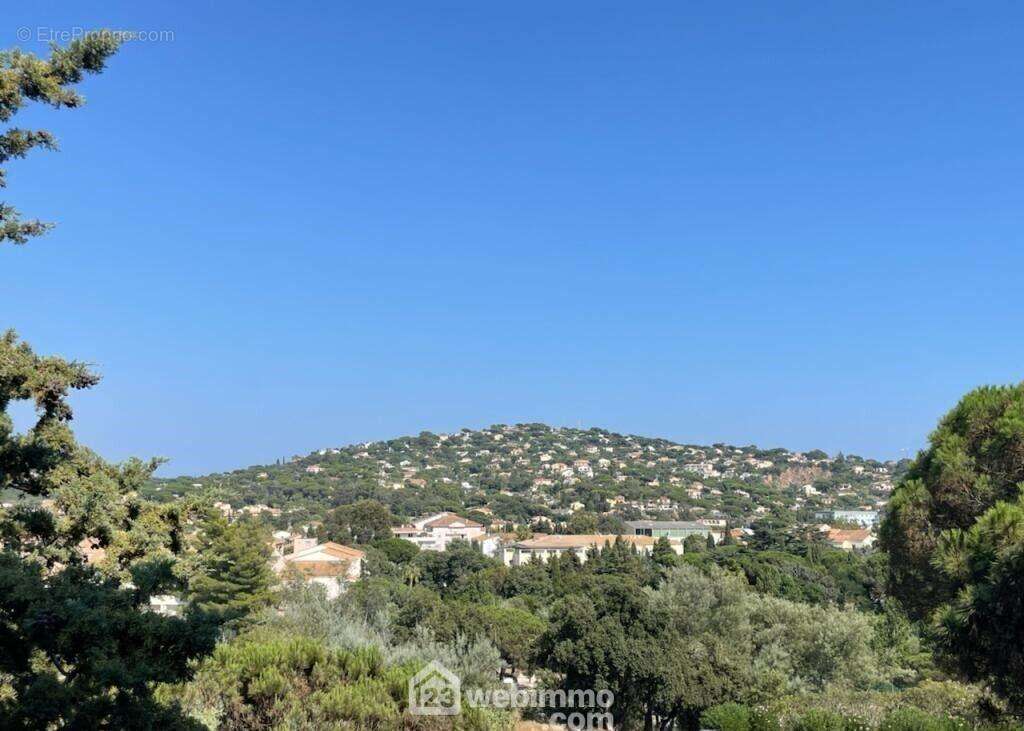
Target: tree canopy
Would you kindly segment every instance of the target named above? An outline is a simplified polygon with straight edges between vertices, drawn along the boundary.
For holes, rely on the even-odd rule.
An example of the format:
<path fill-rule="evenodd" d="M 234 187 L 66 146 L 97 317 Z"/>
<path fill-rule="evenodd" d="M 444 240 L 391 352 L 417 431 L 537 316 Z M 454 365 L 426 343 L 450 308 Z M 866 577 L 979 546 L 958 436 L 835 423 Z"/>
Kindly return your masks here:
<path fill-rule="evenodd" d="M 1024 628 L 1022 621 L 1024 550 L 1024 518 L 1020 501 L 1024 484 L 1024 384 L 1013 386 L 980 388 L 966 395 L 942 420 L 895 493 L 881 529 L 882 544 L 890 555 L 889 589 L 916 618 L 933 618 L 947 659 L 970 678 L 989 681 L 1020 707 L 1024 707 Z"/>

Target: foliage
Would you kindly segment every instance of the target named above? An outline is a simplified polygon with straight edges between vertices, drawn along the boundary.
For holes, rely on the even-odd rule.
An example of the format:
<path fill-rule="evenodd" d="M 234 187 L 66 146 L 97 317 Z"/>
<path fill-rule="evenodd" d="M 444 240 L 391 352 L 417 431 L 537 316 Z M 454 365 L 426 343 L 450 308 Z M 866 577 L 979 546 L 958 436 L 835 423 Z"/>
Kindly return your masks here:
<path fill-rule="evenodd" d="M 1019 709 L 1024 710 L 1024 496 L 1013 504 L 1001 502 L 985 513 L 968 531 L 948 530 L 940 537 L 936 562 L 959 590 L 956 597 L 938 610 L 936 617 L 938 646 L 963 674 L 970 679 L 989 682 Z"/>
<path fill-rule="evenodd" d="M 814 696 L 800 696 L 792 699 L 795 710 L 783 710 L 780 717 L 778 709 L 787 707 L 784 703 L 765 708 L 736 703 L 726 703 L 707 710 L 701 715 L 701 727 L 718 731 L 964 731 L 970 729 L 992 731 L 1013 731 L 1022 727 L 1012 722 L 997 723 L 971 715 L 961 715 L 953 711 L 933 711 L 912 705 L 904 705 L 908 699 L 902 695 L 889 694 L 889 698 L 879 705 L 871 699 L 861 698 L 860 710 L 868 710 L 867 716 L 857 713 L 856 702 L 840 706 L 825 707 L 826 699 Z"/>
<path fill-rule="evenodd" d="M 402 714 L 408 680 L 418 668 L 411 665 L 386 666 L 380 650 L 371 646 L 348 650 L 327 648 L 313 638 L 267 632 L 220 645 L 200 669 L 193 683 L 180 693 L 183 705 L 199 717 L 213 718 L 220 729 L 280 728 L 317 728 L 348 722 L 363 728 L 393 728 Z"/>
<path fill-rule="evenodd" d="M 751 709 L 745 705 L 733 702 L 729 702 L 712 707 L 703 712 L 700 717 L 701 728 L 719 731 L 750 731 Z"/>
<path fill-rule="evenodd" d="M 1016 386 L 979 388 L 966 395 L 955 408 L 944 417 L 930 437 L 928 449 L 920 454 L 894 495 L 881 531 L 881 541 L 891 555 L 890 589 L 914 616 L 923 617 L 953 596 L 956 588 L 932 561 L 941 532 L 950 529 L 968 530 L 975 520 L 999 501 L 1016 501 L 1024 480 L 1024 383 Z"/>
<path fill-rule="evenodd" d="M 790 728 L 794 731 L 855 731 L 859 726 L 858 722 L 852 718 L 850 723 L 842 716 L 832 711 L 814 709 L 796 718 Z"/>
<path fill-rule="evenodd" d="M 345 544 L 367 544 L 377 540 L 383 540 L 391 537 L 391 527 L 395 521 L 388 507 L 375 500 L 361 500 L 349 505 L 339 506 L 328 514 L 321 529 L 321 538 Z"/>
<path fill-rule="evenodd" d="M 546 628 L 546 622 L 532 613 L 513 606 L 496 604 L 485 605 L 454 601 L 436 605 L 424 624 L 441 641 L 451 641 L 461 635 L 486 638 L 495 644 L 504 660 L 510 667 L 524 670 L 528 668 L 535 643 Z"/>
<path fill-rule="evenodd" d="M 362 618 L 351 603 L 329 601 L 318 588 L 304 587 L 284 592 L 279 611 L 267 611 L 248 629 L 222 643 L 212 657 L 204 662 L 192 682 L 162 688 L 162 699 L 179 703 L 197 720 L 219 729 L 380 728 L 464 729 L 478 731 L 503 731 L 511 726 L 511 716 L 499 711 L 466 707 L 458 718 L 426 719 L 409 715 L 406 708 L 408 679 L 429 661 L 437 660 L 457 673 L 465 687 L 493 687 L 497 681 L 498 655 L 492 644 L 459 636 L 441 643 L 420 627 L 410 639 L 394 642 L 388 619 L 375 612 L 377 627 Z"/>
<path fill-rule="evenodd" d="M 267 531 L 263 526 L 250 522 L 228 523 L 222 516 L 208 518 L 204 524 L 198 540 L 197 558 L 188 583 L 188 597 L 197 608 L 216 618 L 219 622 L 232 625 L 242 623 L 252 615 L 270 604 L 272 598 L 271 587 L 275 579 L 269 564 L 270 554 Z"/>
<path fill-rule="evenodd" d="M 552 608 L 549 628 L 539 640 L 535 660 L 560 676 L 565 687 L 606 687 L 616 692 L 616 721 L 637 726 L 648 721 L 693 723 L 707 708 L 731 701 L 766 702 L 786 694 L 840 688 L 865 690 L 919 680 L 918 668 L 905 661 L 916 648 L 913 635 L 901 639 L 911 648 L 884 654 L 879 650 L 883 619 L 851 609 L 805 604 L 752 592 L 743 578 L 712 566 L 706 573 L 686 564 L 671 572 L 658 589 L 644 593 L 633 580 L 619 576 L 601 576 L 582 593 L 568 596 Z"/>
<path fill-rule="evenodd" d="M 65 399 L 70 391 L 95 385 L 97 379 L 83 365 L 52 357 L 40 357 L 10 332 L 0 340 L 0 476 L 3 486 L 24 496 L 11 510 L 0 510 L 0 664 L 8 690 L 0 704 L 0 726 L 7 728 L 38 727 L 53 724 L 126 725 L 139 714 L 170 727 L 174 722 L 174 710 L 157 707 L 150 694 L 151 683 L 188 677 L 188 660 L 212 649 L 213 632 L 201 617 L 191 615 L 183 619 L 162 618 L 142 611 L 152 594 L 175 589 L 180 584 L 171 567 L 186 516 L 184 507 L 150 506 L 133 493 L 157 463 L 133 460 L 121 466 L 110 465 L 75 442 L 69 423 L 72 415 Z M 7 407 L 16 400 L 33 400 L 40 416 L 25 434 L 14 433 Z M 107 577 L 85 564 L 78 546 L 83 540 L 109 551 L 105 564 Z M 120 588 L 121 580 L 130 580 L 135 588 Z"/>
<path fill-rule="evenodd" d="M 430 551 L 421 552 L 415 559 L 415 563 L 422 572 L 421 582 L 440 591 L 444 591 L 453 588 L 460 579 L 465 579 L 476 572 L 489 567 L 495 567 L 499 565 L 497 561 L 484 555 L 479 548 L 465 541 L 456 540 L 449 545 L 447 550 L 442 552 Z"/>
<path fill-rule="evenodd" d="M 188 661 L 212 649 L 214 634 L 211 626 L 194 617 L 187 620 L 164 617 L 140 610 L 148 599 L 149 591 L 121 588 L 117 580 L 103 578 L 92 568 L 74 565 L 47 577 L 38 563 L 21 560 L 9 551 L 0 554 L 0 675 L 7 677 L 13 695 L 0 703 L 0 728 L 43 728 L 66 724 L 74 728 L 174 726 L 174 709 L 160 708 L 150 696 L 152 682 L 171 682 L 189 675 Z M 139 567 L 135 573 L 139 585 L 154 586 Z M 136 721 L 140 716 L 148 720 L 141 726 Z"/>
<path fill-rule="evenodd" d="M 400 538 L 390 537 L 382 539 L 375 539 L 372 544 L 373 548 L 383 553 L 385 559 L 396 564 L 407 564 L 414 560 L 420 551 L 417 545 L 409 541 Z"/>
<path fill-rule="evenodd" d="M 152 684 L 189 678 L 191 660 L 212 650 L 214 632 L 202 617 L 168 618 L 143 611 L 152 594 L 179 586 L 172 565 L 187 515 L 180 507 L 155 509 L 135 494 L 159 462 L 134 460 L 112 466 L 76 442 L 70 426 L 72 412 L 67 399 L 71 392 L 95 386 L 99 378 L 82 363 L 38 355 L 11 331 L 0 337 L 0 493 L 18 496 L 12 508 L 0 510 L 0 728 L 174 728 L 191 726 L 173 707 L 154 701 Z M 87 73 L 98 73 L 119 44 L 112 33 L 89 34 L 63 48 L 54 47 L 48 60 L 18 50 L 0 53 L 0 121 L 7 121 L 28 102 L 39 102 L 56 107 L 76 107 L 84 100 L 72 87 Z M 49 132 L 10 128 L 0 138 L 0 165 L 24 156 L 34 148 L 54 149 L 56 141 Z M 48 230 L 49 224 L 23 220 L 13 207 L 0 202 L 0 243 L 23 244 Z M 16 433 L 9 410 L 17 401 L 33 404 L 38 418 L 26 432 Z M 103 573 L 85 563 L 79 543 L 108 551 Z M 0 188 L 7 181 L 0 170 Z"/>
<path fill-rule="evenodd" d="M 890 554 L 889 590 L 903 602 L 913 616 L 934 619 L 939 647 L 948 663 L 970 679 L 988 681 L 1020 710 L 1024 707 L 1024 539 L 1024 385 L 980 388 L 968 394 L 944 417 L 895 494 L 881 532 L 882 542 Z"/>
<path fill-rule="evenodd" d="M 779 719 L 784 728 L 791 726 L 797 719 L 812 710 L 834 712 L 875 729 L 892 714 L 902 709 L 913 708 L 935 717 L 955 719 L 966 726 L 976 728 L 994 723 L 1002 711 L 981 688 L 952 681 L 926 680 L 913 687 L 898 691 L 884 690 L 853 690 L 831 687 L 820 693 L 804 693 L 777 698 L 768 702 L 768 710 Z"/>
<path fill-rule="evenodd" d="M 785 550 L 756 550 L 751 547 L 734 545 L 719 545 L 710 550 L 684 554 L 684 560 L 688 563 L 705 568 L 716 565 L 734 572 L 742 572 L 751 586 L 761 593 L 801 602 L 839 605 L 852 604 L 864 610 L 876 610 L 883 580 L 881 557 L 877 554 L 866 556 L 827 546 L 812 546 L 799 541 L 790 541 Z"/>

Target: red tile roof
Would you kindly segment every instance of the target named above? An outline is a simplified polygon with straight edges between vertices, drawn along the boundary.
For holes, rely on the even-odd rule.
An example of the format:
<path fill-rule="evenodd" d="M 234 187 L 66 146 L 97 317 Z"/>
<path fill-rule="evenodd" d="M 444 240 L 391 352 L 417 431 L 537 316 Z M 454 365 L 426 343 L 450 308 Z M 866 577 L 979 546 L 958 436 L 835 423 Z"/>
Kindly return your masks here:
<path fill-rule="evenodd" d="M 464 518 L 454 513 L 447 512 L 424 524 L 426 528 L 448 527 L 456 524 L 460 524 L 469 527 L 483 527 L 482 524 L 467 518 Z"/>
<path fill-rule="evenodd" d="M 859 543 L 864 541 L 871 537 L 872 533 L 869 529 L 830 529 L 828 532 L 828 539 L 833 542 L 840 543 L 846 542 Z"/>

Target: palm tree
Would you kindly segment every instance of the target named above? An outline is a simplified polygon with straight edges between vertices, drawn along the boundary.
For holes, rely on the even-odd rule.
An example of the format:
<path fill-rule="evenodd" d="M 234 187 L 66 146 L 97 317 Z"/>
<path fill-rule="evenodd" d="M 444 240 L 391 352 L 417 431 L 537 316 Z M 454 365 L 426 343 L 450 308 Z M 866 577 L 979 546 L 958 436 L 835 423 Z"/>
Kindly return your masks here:
<path fill-rule="evenodd" d="M 406 568 L 403 574 L 403 581 L 410 587 L 414 586 L 418 583 L 422 576 L 422 569 L 416 564 L 410 563 Z"/>

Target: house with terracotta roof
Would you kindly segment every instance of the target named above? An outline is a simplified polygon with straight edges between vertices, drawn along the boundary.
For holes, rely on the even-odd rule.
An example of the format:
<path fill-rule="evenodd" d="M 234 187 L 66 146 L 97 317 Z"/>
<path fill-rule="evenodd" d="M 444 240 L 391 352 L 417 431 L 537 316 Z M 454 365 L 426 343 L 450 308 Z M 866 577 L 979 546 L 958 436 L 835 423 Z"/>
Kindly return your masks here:
<path fill-rule="evenodd" d="M 551 535 L 539 536 L 509 544 L 502 549 L 499 556 L 507 566 L 516 566 L 525 564 L 536 558 L 545 564 L 552 556 L 573 553 L 581 562 L 586 561 L 588 552 L 593 549 L 603 550 L 620 540 L 630 545 L 642 554 L 650 554 L 658 539 L 652 536 L 640 535 L 581 534 L 577 535 Z M 683 542 L 678 539 L 668 539 L 674 551 L 678 554 L 683 554 Z"/>
<path fill-rule="evenodd" d="M 410 524 L 393 528 L 392 532 L 395 536 L 409 541 L 419 546 L 421 550 L 444 551 L 450 542 L 457 539 L 472 541 L 484 534 L 484 528 L 482 524 L 451 512 L 444 512 L 415 520 Z"/>
<path fill-rule="evenodd" d="M 826 538 L 831 544 L 844 550 L 863 549 L 870 548 L 874 544 L 876 539 L 873 533 L 868 529 L 841 529 L 831 528 L 827 530 Z"/>
<path fill-rule="evenodd" d="M 278 556 L 274 564 L 274 571 L 281 577 L 299 577 L 307 583 L 318 584 L 324 587 L 328 598 L 332 599 L 338 597 L 349 583 L 359 579 L 365 552 L 333 542 L 317 543 L 314 539 L 296 538 L 291 552 Z"/>

